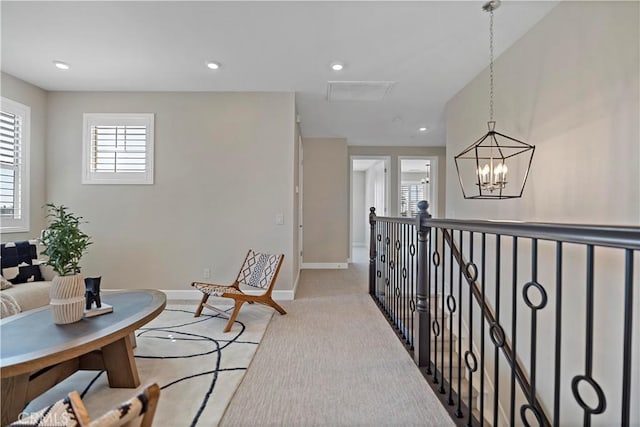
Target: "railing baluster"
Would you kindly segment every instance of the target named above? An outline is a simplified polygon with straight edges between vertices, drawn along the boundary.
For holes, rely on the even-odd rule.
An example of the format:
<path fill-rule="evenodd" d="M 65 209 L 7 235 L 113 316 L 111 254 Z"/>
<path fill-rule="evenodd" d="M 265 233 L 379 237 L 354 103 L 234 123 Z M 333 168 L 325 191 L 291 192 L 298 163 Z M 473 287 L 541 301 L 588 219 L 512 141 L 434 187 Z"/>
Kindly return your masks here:
<path fill-rule="evenodd" d="M 386 260 L 387 274 L 385 280 L 385 309 L 388 317 L 390 314 L 390 299 L 391 279 L 391 275 L 392 271 L 390 266 L 392 261 L 392 255 L 390 249 L 390 244 L 391 236 L 390 238 L 392 224 L 387 223 L 385 233 L 385 248 Z"/>
<path fill-rule="evenodd" d="M 465 362 L 469 372 L 468 385 L 468 421 L 467 426 L 472 427 L 472 423 L 473 417 L 472 413 L 473 407 L 473 375 L 477 367 L 477 362 L 473 350 L 473 290 L 472 286 L 469 286 L 469 301 L 468 305 L 469 329 L 468 350 L 465 354 Z M 469 242 L 469 262 L 465 269 L 465 273 L 471 281 L 475 281 L 477 277 L 477 269 L 474 263 L 474 233 L 470 231 Z M 472 266 L 473 268 L 473 274 L 469 271 Z M 474 362 L 470 363 L 469 357 Z"/>
<path fill-rule="evenodd" d="M 406 237 L 406 227 L 403 223 L 401 226 L 401 254 L 402 262 L 401 275 L 400 300 L 400 317 L 401 329 L 402 335 L 406 341 L 407 336 L 406 331 L 406 274 L 405 276 L 407 258 L 405 249 Z"/>
<path fill-rule="evenodd" d="M 441 382 L 440 393 L 444 394 L 446 391 L 444 387 L 445 379 L 444 359 L 445 341 L 445 275 L 446 265 L 445 248 L 444 229 L 441 229 L 442 235 L 442 254 L 441 283 L 442 287 L 440 295 L 441 305 L 441 315 L 440 328 L 441 348 L 440 352 L 441 362 Z"/>
<path fill-rule="evenodd" d="M 515 391 L 516 371 L 515 367 L 516 355 L 516 346 L 517 330 L 516 326 L 517 322 L 517 294 L 516 290 L 518 286 L 517 281 L 518 239 L 515 235 L 513 238 L 512 271 L 512 329 L 511 333 L 512 345 L 511 371 L 510 394 L 511 397 L 510 402 L 510 424 L 511 426 L 515 425 L 515 404 L 516 398 Z"/>
<path fill-rule="evenodd" d="M 484 387 L 485 379 L 484 381 L 485 368 L 484 364 L 485 350 L 485 324 L 486 320 L 485 305 L 483 304 L 481 308 L 482 316 L 481 314 L 480 337 L 481 342 L 480 351 L 480 423 L 480 427 L 484 427 Z M 481 286 L 482 301 L 486 301 L 485 283 L 486 277 L 486 233 L 482 233 L 481 250 L 481 266 L 482 271 Z"/>
<path fill-rule="evenodd" d="M 591 415 L 602 413 L 606 408 L 606 400 L 603 392 L 600 386 L 592 377 L 593 369 L 593 335 L 594 313 L 594 246 L 590 244 L 587 247 L 587 255 L 586 260 L 587 264 L 586 283 L 586 321 L 585 354 L 585 374 L 575 376 L 572 380 L 572 390 L 574 397 L 584 412 L 583 425 L 587 427 L 591 426 Z M 579 391 L 579 383 L 583 381 L 590 385 L 597 395 L 597 406 L 589 405 L 581 398 Z"/>
<path fill-rule="evenodd" d="M 630 420 L 631 380 L 632 372 L 631 374 L 632 362 L 631 358 L 632 352 L 632 337 L 633 315 L 633 260 L 634 252 L 628 248 L 625 252 L 625 297 L 624 320 L 624 329 L 623 358 L 622 411 L 621 418 L 623 427 L 629 426 Z"/>
<path fill-rule="evenodd" d="M 538 262 L 538 243 L 537 239 L 531 239 L 531 281 L 524 285 L 523 290 L 523 298 L 527 306 L 531 309 L 530 358 L 530 387 L 528 403 L 521 406 L 521 417 L 524 423 L 527 423 L 526 411 L 532 411 L 537 420 L 539 425 L 543 424 L 541 413 L 542 408 L 537 408 L 536 401 L 537 336 L 537 312 L 545 307 L 547 303 L 547 296 L 544 287 L 539 283 L 537 278 Z M 540 302 L 532 301 L 529 295 L 529 290 L 532 288 L 537 289 L 540 295 Z"/>
<path fill-rule="evenodd" d="M 458 262 L 458 306 L 459 304 L 458 313 L 458 333 L 457 337 L 458 345 L 457 357 L 458 366 L 457 391 L 457 406 L 455 414 L 458 418 L 462 418 L 463 414 L 461 408 L 461 391 L 462 363 L 461 359 L 462 347 L 461 333 L 462 329 L 462 272 L 463 266 Z M 463 248 L 463 231 L 460 230 L 459 240 L 460 244 L 460 255 L 462 258 Z"/>
<path fill-rule="evenodd" d="M 414 328 L 415 302 L 415 290 L 416 282 L 415 284 L 416 270 L 418 265 L 415 254 L 416 252 L 416 242 L 417 230 L 410 233 L 410 243 L 411 241 L 410 252 L 412 261 L 410 265 L 410 275 L 411 279 L 410 290 L 410 316 L 409 320 L 411 327 L 411 337 L 410 348 L 414 350 L 415 329 Z"/>
<path fill-rule="evenodd" d="M 403 321 L 405 332 L 405 340 L 408 345 L 410 342 L 409 335 L 409 302 L 408 298 L 409 292 L 409 269 L 411 260 L 409 254 L 409 246 L 408 246 L 410 231 L 410 226 L 405 225 L 404 230 L 404 243 L 403 247 L 404 255 L 403 277 L 404 277 L 403 299 L 404 311 Z"/>
<path fill-rule="evenodd" d="M 439 335 L 438 318 L 438 273 L 440 262 L 438 239 L 438 229 L 434 228 L 432 235 L 434 242 L 434 249 L 432 262 L 434 269 L 433 285 L 434 291 L 430 293 L 430 305 L 433 309 L 433 315 L 431 320 L 432 324 L 432 330 L 434 335 L 433 340 L 433 356 L 434 370 L 433 375 L 434 383 L 438 385 L 438 339 Z"/>
<path fill-rule="evenodd" d="M 490 333 L 495 346 L 494 353 L 494 385 L 493 420 L 493 427 L 498 426 L 498 414 L 499 392 L 499 381 L 498 377 L 499 371 L 499 354 L 500 342 L 496 337 L 495 333 L 499 334 L 502 330 L 500 323 L 500 289 L 501 267 L 501 236 L 496 234 L 495 265 L 495 282 L 496 286 L 495 293 L 495 324 L 490 326 Z M 499 332 L 492 332 L 494 331 L 501 331 Z"/>
<path fill-rule="evenodd" d="M 556 242 L 556 305 L 555 318 L 556 322 L 555 347 L 555 354 L 554 391 L 554 417 L 553 426 L 560 426 L 560 403 L 561 385 L 560 381 L 561 375 L 561 364 L 562 320 L 562 263 L 563 253 L 562 242 Z"/>
<path fill-rule="evenodd" d="M 453 350 L 454 352 L 453 343 L 453 315 L 455 311 L 455 300 L 453 288 L 453 250 L 452 245 L 450 245 L 449 252 L 450 256 L 449 269 L 449 292 L 447 304 L 449 311 L 449 386 L 448 405 L 453 405 L 454 403 L 452 394 L 453 388 L 452 373 L 453 375 Z M 450 231 L 451 240 L 453 240 L 453 228 Z"/>

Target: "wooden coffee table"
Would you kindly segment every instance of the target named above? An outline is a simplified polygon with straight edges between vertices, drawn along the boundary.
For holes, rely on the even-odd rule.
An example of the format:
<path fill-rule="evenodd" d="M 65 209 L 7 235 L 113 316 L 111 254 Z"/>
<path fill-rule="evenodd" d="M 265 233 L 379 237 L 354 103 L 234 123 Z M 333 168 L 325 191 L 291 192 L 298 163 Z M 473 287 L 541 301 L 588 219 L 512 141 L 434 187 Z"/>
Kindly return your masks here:
<path fill-rule="evenodd" d="M 1 411 L 1 425 L 15 421 L 28 402 L 79 370 L 106 370 L 110 387 L 119 388 L 136 388 L 140 383 L 133 353 L 133 332 L 160 314 L 165 307 L 166 297 L 164 293 L 154 290 L 137 290 L 117 292 L 102 292 L 102 301 L 113 306 L 113 312 L 66 325 L 54 324 L 48 307 L 32 310 L 3 319 L 0 323 L 0 369 L 2 406 Z"/>

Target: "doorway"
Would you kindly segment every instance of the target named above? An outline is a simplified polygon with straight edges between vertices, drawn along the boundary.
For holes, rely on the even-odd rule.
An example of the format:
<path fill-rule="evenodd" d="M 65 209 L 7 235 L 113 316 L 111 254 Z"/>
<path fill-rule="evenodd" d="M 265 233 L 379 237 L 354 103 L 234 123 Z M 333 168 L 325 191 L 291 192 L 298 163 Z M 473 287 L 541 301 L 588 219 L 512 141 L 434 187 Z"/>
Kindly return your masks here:
<path fill-rule="evenodd" d="M 350 167 L 351 207 L 350 230 L 350 261 L 356 263 L 368 263 L 368 252 L 370 233 L 369 220 L 369 207 L 375 207 L 377 216 L 385 216 L 389 214 L 389 184 L 390 156 L 351 156 Z"/>
<path fill-rule="evenodd" d="M 429 204 L 428 211 L 433 217 L 437 217 L 438 208 L 437 203 L 438 198 L 437 183 L 437 158 L 433 157 L 399 157 L 398 201 L 398 212 L 400 216 L 411 217 L 415 217 L 417 213 L 417 203 L 422 200 L 427 200 Z"/>

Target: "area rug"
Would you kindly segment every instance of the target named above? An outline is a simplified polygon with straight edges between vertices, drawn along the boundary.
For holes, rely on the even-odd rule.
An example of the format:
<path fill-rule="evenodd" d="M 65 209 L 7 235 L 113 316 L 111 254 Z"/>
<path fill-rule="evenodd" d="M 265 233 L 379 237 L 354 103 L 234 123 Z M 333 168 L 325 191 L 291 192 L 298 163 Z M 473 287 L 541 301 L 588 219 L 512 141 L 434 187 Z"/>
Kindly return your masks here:
<path fill-rule="evenodd" d="M 227 320 L 211 313 L 194 319 L 195 302 L 190 305 L 170 305 L 154 320 L 136 332 L 137 345 L 134 352 L 141 382 L 140 391 L 145 385 L 155 382 L 161 386 L 161 393 L 153 426 L 214 426 L 219 423 L 228 404 L 240 383 L 255 353 L 273 313 L 271 309 L 257 304 L 244 305 L 230 333 L 222 333 Z M 28 405 L 24 412 L 31 412 L 49 405 L 75 389 L 80 393 L 91 417 L 95 418 L 137 393 L 134 389 L 109 389 L 106 372 L 80 371 L 37 398 Z M 232 307 L 219 307 L 229 311 Z"/>

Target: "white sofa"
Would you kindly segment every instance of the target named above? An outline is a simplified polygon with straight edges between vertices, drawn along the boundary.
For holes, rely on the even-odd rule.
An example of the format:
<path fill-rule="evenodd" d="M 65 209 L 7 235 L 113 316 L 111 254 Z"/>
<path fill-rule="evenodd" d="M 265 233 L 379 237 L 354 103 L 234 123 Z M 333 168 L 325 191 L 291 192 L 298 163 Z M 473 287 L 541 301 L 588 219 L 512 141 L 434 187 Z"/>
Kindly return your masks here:
<path fill-rule="evenodd" d="M 38 269 L 43 280 L 33 281 L 28 281 L 24 283 L 10 284 L 8 288 L 0 290 L 0 318 L 47 305 L 49 301 L 49 293 L 51 282 L 55 274 L 51 268 L 38 262 L 38 253 L 37 240 L 17 242 L 6 242 L 1 244 L 1 262 L 3 279 L 14 279 L 21 264 L 26 267 Z"/>

